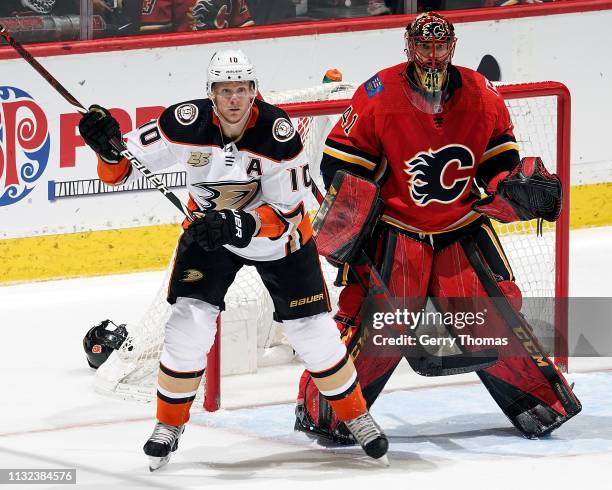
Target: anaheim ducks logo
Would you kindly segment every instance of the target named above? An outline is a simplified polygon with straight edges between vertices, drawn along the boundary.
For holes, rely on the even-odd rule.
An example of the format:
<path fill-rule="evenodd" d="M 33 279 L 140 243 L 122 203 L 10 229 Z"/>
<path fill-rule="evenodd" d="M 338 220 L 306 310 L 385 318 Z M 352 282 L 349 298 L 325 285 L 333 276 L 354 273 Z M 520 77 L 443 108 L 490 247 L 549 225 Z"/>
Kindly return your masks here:
<path fill-rule="evenodd" d="M 187 270 L 183 271 L 183 276 L 180 280 L 180 282 L 196 282 L 202 280 L 204 276 L 202 272 L 198 270 L 194 269 L 185 269 Z"/>
<path fill-rule="evenodd" d="M 409 177 L 408 183 L 410 194 L 414 202 L 420 206 L 425 206 L 432 202 L 447 204 L 455 201 L 461 196 L 467 187 L 472 176 L 472 170 L 475 164 L 474 156 L 470 149 L 462 145 L 449 145 L 436 150 L 430 150 L 419 153 L 410 160 L 405 162 L 406 167 L 405 172 Z"/>
<path fill-rule="evenodd" d="M 242 209 L 252 202 L 255 197 L 258 193 L 260 186 L 259 180 L 251 180 L 253 181 L 241 182 L 196 183 L 192 185 L 203 193 L 197 195 L 204 201 L 203 210 L 208 211 L 216 209 Z"/>

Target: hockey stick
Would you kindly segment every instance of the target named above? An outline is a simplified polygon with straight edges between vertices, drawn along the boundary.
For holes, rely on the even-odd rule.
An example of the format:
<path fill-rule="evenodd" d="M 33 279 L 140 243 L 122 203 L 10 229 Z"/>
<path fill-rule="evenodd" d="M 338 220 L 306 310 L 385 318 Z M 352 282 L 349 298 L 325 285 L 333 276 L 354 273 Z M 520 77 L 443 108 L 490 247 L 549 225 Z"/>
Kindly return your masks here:
<path fill-rule="evenodd" d="M 133 167 L 140 171 L 149 182 L 158 190 L 190 221 L 194 221 L 194 216 L 185 204 L 171 191 L 141 162 L 129 151 L 122 140 L 118 138 L 112 138 L 109 142 L 112 147 L 123 157 L 127 159 Z M 27 62 L 61 95 L 82 114 L 86 114 L 88 110 L 56 79 L 10 34 L 4 25 L 0 24 L 0 36 Z"/>
<path fill-rule="evenodd" d="M 485 369 L 494 365 L 499 359 L 499 353 L 494 349 L 487 349 L 466 353 L 441 356 L 435 356 L 426 351 L 417 340 L 409 352 L 403 352 L 404 356 L 414 371 L 423 376 L 443 376 L 466 373 Z M 370 279 L 371 285 L 353 268 L 354 274 L 363 290 L 367 293 L 380 294 L 384 300 L 389 311 L 397 311 L 398 307 L 395 303 L 394 298 L 376 267 L 362 248 L 358 260 L 365 265 L 367 275 Z M 310 187 L 319 205 L 323 202 L 324 196 L 313 180 Z"/>

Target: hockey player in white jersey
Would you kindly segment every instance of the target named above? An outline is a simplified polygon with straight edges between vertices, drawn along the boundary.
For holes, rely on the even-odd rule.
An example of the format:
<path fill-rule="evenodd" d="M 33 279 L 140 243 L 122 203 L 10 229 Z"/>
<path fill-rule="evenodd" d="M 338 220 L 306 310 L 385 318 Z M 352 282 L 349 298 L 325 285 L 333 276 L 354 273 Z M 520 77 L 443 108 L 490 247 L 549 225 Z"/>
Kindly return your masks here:
<path fill-rule="evenodd" d="M 283 111 L 256 98 L 258 84 L 253 65 L 241 51 L 227 50 L 214 54 L 208 69 L 207 98 L 188 101 L 167 108 L 159 118 L 125 135 L 128 149 L 154 173 L 178 163 L 185 167 L 190 198 L 189 207 L 199 217 L 192 222 L 185 222 L 169 287 L 168 300 L 173 307 L 166 328 L 158 375 L 157 420 L 153 433 L 144 446 L 152 471 L 167 462 L 176 449 L 206 365 L 206 355 L 213 343 L 218 315 L 224 308 L 224 296 L 242 265 L 255 265 L 273 300 L 276 320 L 282 322 L 287 338 L 304 363 L 317 387 L 369 456 L 385 461 L 388 441 L 368 412 L 353 364 L 330 314 L 330 304 L 304 202 L 311 184 L 307 161 L 300 137 Z M 99 155 L 98 174 L 104 182 L 114 185 L 128 183 L 142 175 L 111 147 L 109 139 L 122 137 L 117 121 L 102 107 L 93 105 L 81 121 L 79 128 L 84 140 Z"/>

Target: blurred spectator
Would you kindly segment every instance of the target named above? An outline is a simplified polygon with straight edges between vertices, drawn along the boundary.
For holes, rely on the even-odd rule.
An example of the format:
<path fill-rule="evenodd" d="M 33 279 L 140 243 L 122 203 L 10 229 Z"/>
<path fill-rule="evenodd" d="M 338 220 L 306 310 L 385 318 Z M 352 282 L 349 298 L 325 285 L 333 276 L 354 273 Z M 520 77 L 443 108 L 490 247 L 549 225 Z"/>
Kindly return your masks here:
<path fill-rule="evenodd" d="M 105 20 L 107 27 L 104 36 L 118 36 L 135 34 L 139 33 L 140 29 L 141 12 L 143 8 L 143 0 L 92 0 L 93 4 L 93 11 L 94 15 L 99 15 Z"/>
<path fill-rule="evenodd" d="M 79 39 L 80 33 L 79 0 L 2 0 L 0 7 L 0 17 L 1 21 L 19 42 L 25 43 L 32 42 L 41 42 Z M 100 25 L 99 29 L 104 28 Z"/>
<path fill-rule="evenodd" d="M 392 14 L 400 14 L 409 13 L 407 12 L 406 11 L 406 2 L 403 0 L 385 0 L 385 3 L 389 9 L 390 9 Z"/>
<path fill-rule="evenodd" d="M 419 0 L 417 8 L 418 12 L 437 11 L 441 10 L 445 10 L 445 0 Z"/>
<path fill-rule="evenodd" d="M 246 0 L 144 0 L 142 6 L 141 33 L 186 31 L 210 29 L 219 29 L 229 27 L 242 27 L 254 25 L 254 23 L 249 6 Z"/>
<path fill-rule="evenodd" d="M 188 25 L 187 13 L 192 6 L 194 0 L 143 0 L 142 4 L 140 33 L 157 33 L 189 30 Z"/>
<path fill-rule="evenodd" d="M 254 25 L 254 23 L 247 0 L 197 0 L 190 13 L 193 30 L 198 30 L 216 28 L 218 29 L 230 27 L 242 27 Z"/>
<path fill-rule="evenodd" d="M 355 17 L 384 15 L 403 12 L 403 0 L 308 0 L 308 16 L 315 18 L 326 19 L 348 18 Z"/>
<path fill-rule="evenodd" d="M 507 6 L 521 4 L 533 4 L 554 1 L 556 0 L 419 0 L 418 5 L 418 12 L 444 10 L 467 9 L 486 7 Z"/>
<path fill-rule="evenodd" d="M 296 5 L 301 2 L 298 0 L 249 0 L 249 6 L 252 13 L 255 24 L 262 25 L 294 21 L 296 16 Z"/>
<path fill-rule="evenodd" d="M 19 15 L 45 15 L 54 14 L 58 15 L 67 14 L 79 14 L 79 4 L 78 0 L 66 0 L 62 1 L 52 0 L 2 0 L 0 7 L 0 17 L 11 17 Z"/>
<path fill-rule="evenodd" d="M 384 1 L 380 0 L 368 0 L 368 4 L 367 11 L 369 15 L 373 16 L 390 14 L 391 11 Z"/>

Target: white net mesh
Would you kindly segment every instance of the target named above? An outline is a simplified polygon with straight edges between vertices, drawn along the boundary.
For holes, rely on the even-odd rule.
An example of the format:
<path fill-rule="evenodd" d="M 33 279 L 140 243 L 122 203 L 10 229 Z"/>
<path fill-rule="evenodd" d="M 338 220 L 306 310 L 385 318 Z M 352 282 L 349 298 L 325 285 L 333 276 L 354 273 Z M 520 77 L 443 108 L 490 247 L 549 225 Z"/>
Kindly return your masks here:
<path fill-rule="evenodd" d="M 141 400 L 152 400 L 155 394 L 156 375 L 166 321 L 169 314 L 169 308 L 165 300 L 167 276 L 156 297 L 139 324 L 128 326 L 130 336 L 120 350 L 113 354 L 97 372 L 96 389 L 101 392 Z M 222 348 L 228 336 L 244 335 L 253 330 L 257 339 L 229 339 L 229 345 L 237 345 L 241 342 L 256 341 L 258 357 L 248 366 L 251 372 L 262 366 L 290 362 L 294 353 L 286 343 L 279 325 L 272 320 L 273 307 L 271 299 L 254 268 L 244 266 L 226 295 L 226 310 L 222 316 Z M 550 298 L 555 296 L 555 278 L 560 272 L 555 265 L 555 225 L 546 223 L 542 237 L 536 237 L 536 222 L 495 225 L 524 297 Z M 557 110 L 556 97 L 548 96 L 507 100 L 522 156 L 540 156 L 550 172 L 556 172 Z M 301 117 L 292 120 L 303 139 L 310 160 L 312 176 L 317 185 L 322 186 L 319 167 L 324 140 L 340 115 L 331 116 Z M 330 83 L 307 89 L 266 94 L 266 100 L 275 104 L 322 100 L 349 99 L 356 87 L 343 83 Z M 536 305 L 532 300 L 523 312 L 533 326 L 547 330 L 542 336 L 550 335 L 550 325 L 554 323 L 554 313 L 551 301 Z M 336 304 L 339 289 L 332 286 L 337 271 L 323 259 L 321 263 L 330 289 L 332 304 Z M 225 326 L 247 324 L 253 328 L 241 329 L 238 334 Z M 316 212 L 317 206 L 313 198 L 309 205 L 312 213 Z M 232 373 L 232 368 L 224 364 L 221 373 Z"/>

